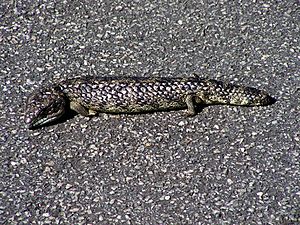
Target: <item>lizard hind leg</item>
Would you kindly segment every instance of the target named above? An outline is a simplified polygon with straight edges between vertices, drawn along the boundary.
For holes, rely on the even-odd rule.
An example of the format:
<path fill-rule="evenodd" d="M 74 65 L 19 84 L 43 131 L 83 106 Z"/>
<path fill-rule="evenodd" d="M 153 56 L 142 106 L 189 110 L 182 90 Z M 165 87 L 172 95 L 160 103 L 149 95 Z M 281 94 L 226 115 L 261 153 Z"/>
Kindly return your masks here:
<path fill-rule="evenodd" d="M 93 116 L 97 114 L 97 112 L 93 110 L 89 109 L 88 109 L 80 104 L 80 103 L 73 101 L 71 101 L 70 104 L 70 109 L 73 110 L 79 114 L 86 117 Z"/>
<path fill-rule="evenodd" d="M 194 101 L 194 96 L 192 95 L 187 95 L 185 99 L 185 101 L 187 105 L 187 107 L 188 107 L 186 116 L 191 117 L 196 115 L 196 111 Z"/>

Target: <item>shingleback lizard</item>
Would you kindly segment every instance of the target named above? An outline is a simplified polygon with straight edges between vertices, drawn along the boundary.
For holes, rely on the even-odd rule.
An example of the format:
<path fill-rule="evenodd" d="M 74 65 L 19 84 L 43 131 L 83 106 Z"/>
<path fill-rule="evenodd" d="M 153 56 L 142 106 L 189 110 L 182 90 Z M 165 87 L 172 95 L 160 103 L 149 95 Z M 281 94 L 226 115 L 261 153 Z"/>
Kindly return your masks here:
<path fill-rule="evenodd" d="M 138 113 L 156 111 L 187 109 L 187 115 L 192 116 L 196 114 L 195 105 L 203 105 L 220 104 L 246 106 L 253 106 L 268 105 L 274 103 L 275 99 L 270 96 L 265 92 L 254 88 L 241 86 L 210 79 L 204 79 L 196 76 L 188 78 L 156 78 L 128 77 L 124 78 L 100 77 L 89 77 L 68 79 L 34 92 L 27 100 L 25 121 L 29 129 L 33 129 L 57 120 L 63 116 L 68 108 L 84 116 L 93 116 L 100 112 L 111 113 Z"/>

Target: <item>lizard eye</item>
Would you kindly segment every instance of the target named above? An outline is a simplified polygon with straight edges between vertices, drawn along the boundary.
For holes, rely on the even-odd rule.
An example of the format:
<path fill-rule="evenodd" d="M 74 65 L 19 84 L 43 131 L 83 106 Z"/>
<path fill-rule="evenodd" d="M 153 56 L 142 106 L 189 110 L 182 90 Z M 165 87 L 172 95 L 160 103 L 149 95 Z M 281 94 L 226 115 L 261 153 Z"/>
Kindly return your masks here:
<path fill-rule="evenodd" d="M 54 103 L 48 106 L 47 111 L 48 114 L 53 114 L 59 112 L 62 108 L 63 107 L 65 106 L 63 105 L 59 102 L 54 102 Z"/>

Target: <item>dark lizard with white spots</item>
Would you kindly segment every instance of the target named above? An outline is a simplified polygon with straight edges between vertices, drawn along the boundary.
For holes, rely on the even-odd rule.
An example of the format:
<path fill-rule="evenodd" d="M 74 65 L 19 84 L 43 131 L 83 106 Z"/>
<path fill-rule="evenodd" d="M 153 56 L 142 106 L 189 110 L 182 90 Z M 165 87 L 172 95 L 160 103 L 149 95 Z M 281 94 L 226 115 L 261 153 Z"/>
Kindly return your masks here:
<path fill-rule="evenodd" d="M 99 113 L 138 113 L 158 111 L 167 111 L 172 110 L 187 109 L 187 115 L 191 116 L 196 115 L 195 107 L 198 105 L 205 105 L 220 104 L 246 106 L 259 106 L 272 104 L 276 100 L 265 92 L 254 88 L 236 85 L 210 79 L 203 79 L 196 76 L 188 78 L 157 78 L 127 77 L 123 78 L 101 77 L 89 77 L 68 79 L 34 92 L 28 99 L 26 107 L 26 112 L 25 121 L 30 129 L 36 128 L 57 120 L 65 114 L 68 108 L 84 116 L 93 116 Z"/>

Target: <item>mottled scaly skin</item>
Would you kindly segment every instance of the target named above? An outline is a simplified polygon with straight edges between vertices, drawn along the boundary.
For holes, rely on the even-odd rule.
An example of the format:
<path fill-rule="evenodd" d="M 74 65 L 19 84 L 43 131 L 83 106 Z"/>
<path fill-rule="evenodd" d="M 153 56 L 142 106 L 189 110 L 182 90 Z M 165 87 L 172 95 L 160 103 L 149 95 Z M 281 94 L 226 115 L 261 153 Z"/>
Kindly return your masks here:
<path fill-rule="evenodd" d="M 221 104 L 251 106 L 272 104 L 275 100 L 265 92 L 254 88 L 235 85 L 210 79 L 202 79 L 197 77 L 187 78 L 143 78 L 139 77 L 123 78 L 93 77 L 88 77 L 84 78 L 79 78 L 69 79 L 52 86 L 43 89 L 31 95 L 28 99 L 26 113 L 26 122 L 31 129 L 59 119 L 65 112 L 68 107 L 84 116 L 88 116 L 95 115 L 99 112 L 114 113 L 137 113 L 155 111 L 183 109 L 188 109 L 188 115 L 192 116 L 196 114 L 195 105 L 200 104 L 204 105 L 217 104 Z"/>

